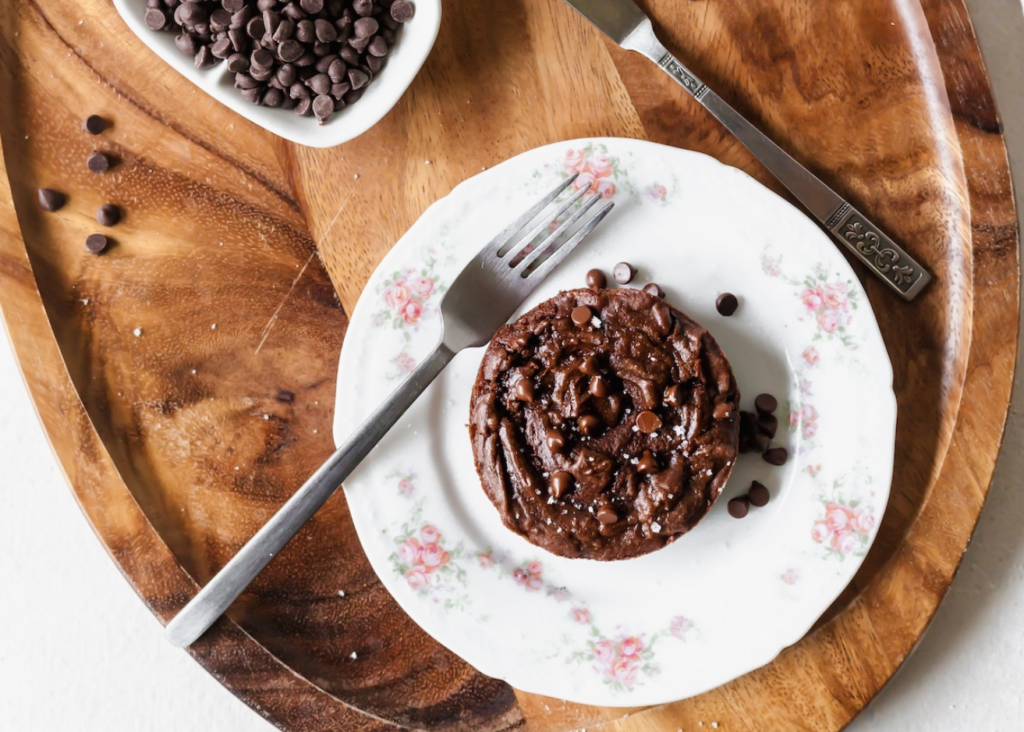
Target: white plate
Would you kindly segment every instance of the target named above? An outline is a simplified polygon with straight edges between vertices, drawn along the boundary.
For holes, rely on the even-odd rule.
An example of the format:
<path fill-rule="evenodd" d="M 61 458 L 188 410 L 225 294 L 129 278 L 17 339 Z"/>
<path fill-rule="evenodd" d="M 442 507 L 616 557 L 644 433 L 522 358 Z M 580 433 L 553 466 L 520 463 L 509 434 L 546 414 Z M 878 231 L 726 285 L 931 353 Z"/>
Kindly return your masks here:
<path fill-rule="evenodd" d="M 196 69 L 192 58 L 176 49 L 173 33 L 151 31 L 144 23 L 146 0 L 112 0 L 119 14 L 136 36 L 165 62 L 202 90 L 248 120 L 289 141 L 316 148 L 332 147 L 348 141 L 366 132 L 389 112 L 409 87 L 431 51 L 440 27 L 441 0 L 414 0 L 416 11 L 414 18 L 404 25 L 382 71 L 366 88 L 366 92 L 359 102 L 336 113 L 321 127 L 313 117 L 300 117 L 290 110 L 258 106 L 244 99 L 234 87 L 234 77 L 223 62 L 209 69 Z"/>
<path fill-rule="evenodd" d="M 800 639 L 852 578 L 872 542 L 887 501 L 892 471 L 896 412 L 891 366 L 871 310 L 852 270 L 827 236 L 789 204 L 743 173 L 703 155 L 634 140 L 596 139 L 555 144 L 525 153 L 467 181 L 429 209 L 383 260 L 354 309 L 341 357 L 334 437 L 340 443 L 433 345 L 440 333 L 436 307 L 445 286 L 480 247 L 557 180 L 575 168 L 618 203 L 603 225 L 536 292 L 523 311 L 563 290 L 583 286 L 586 270 L 628 260 L 640 269 L 635 285 L 657 280 L 671 301 L 710 330 L 731 360 L 747 409 L 764 390 L 780 398 L 780 442 L 793 454 L 786 467 L 772 467 L 754 455 L 742 455 L 724 494 L 697 528 L 664 549 L 636 559 L 610 563 L 563 559 L 547 553 L 504 528 L 475 473 L 467 428 L 469 396 L 483 349 L 461 353 L 344 486 L 352 516 L 370 563 L 404 610 L 431 635 L 482 671 L 524 690 L 589 704 L 629 706 L 662 703 L 698 694 L 769 662 L 784 648 Z M 745 492 L 754 478 L 769 486 L 773 500 L 741 521 L 728 516 L 726 502 Z M 716 314 L 714 301 L 725 290 L 739 295 L 741 306 L 731 319 Z"/>

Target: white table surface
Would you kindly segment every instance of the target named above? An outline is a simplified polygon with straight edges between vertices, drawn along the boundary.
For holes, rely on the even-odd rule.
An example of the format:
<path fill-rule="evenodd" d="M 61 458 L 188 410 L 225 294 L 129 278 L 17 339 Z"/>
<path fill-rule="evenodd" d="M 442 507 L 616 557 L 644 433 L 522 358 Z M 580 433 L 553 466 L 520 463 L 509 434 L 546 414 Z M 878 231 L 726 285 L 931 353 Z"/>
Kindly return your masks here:
<path fill-rule="evenodd" d="M 91 530 L 68 489 L 31 404 L 4 333 L 0 343 L 0 527 L 0 729 L 16 732 L 179 732 L 192 729 L 225 732 L 268 732 L 274 728 L 236 699 L 186 655 L 163 642 L 160 626 L 127 585 Z M 857 732 L 938 732 L 1024 730 L 1024 635 L 1024 495 L 1019 476 L 1024 475 L 1024 382 L 1021 370 L 998 470 L 970 550 L 929 632 L 895 679 L 848 729 Z M 1024 211 L 1024 21 L 1019 0 L 968 0 L 1000 105 L 1017 183 L 1018 210 Z"/>

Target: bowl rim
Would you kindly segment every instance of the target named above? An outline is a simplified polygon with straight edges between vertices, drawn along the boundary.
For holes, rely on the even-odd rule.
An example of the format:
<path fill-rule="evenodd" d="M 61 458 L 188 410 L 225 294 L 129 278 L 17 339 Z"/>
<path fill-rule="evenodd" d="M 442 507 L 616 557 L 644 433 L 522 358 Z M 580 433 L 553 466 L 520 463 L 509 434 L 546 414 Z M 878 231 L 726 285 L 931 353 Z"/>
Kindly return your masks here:
<path fill-rule="evenodd" d="M 319 125 L 311 118 L 303 118 L 280 109 L 264 107 L 250 103 L 234 89 L 230 74 L 223 63 L 207 69 L 195 68 L 192 58 L 176 49 L 173 34 L 150 30 L 144 23 L 145 0 L 112 0 L 117 12 L 136 37 L 163 61 L 205 93 L 254 124 L 286 140 L 312 148 L 329 148 L 348 142 L 369 130 L 391 111 L 413 82 L 433 48 L 440 28 L 441 14 L 441 0 L 416 0 L 416 17 L 405 26 L 384 70 L 369 86 L 360 103 L 332 116 L 325 125 Z"/>

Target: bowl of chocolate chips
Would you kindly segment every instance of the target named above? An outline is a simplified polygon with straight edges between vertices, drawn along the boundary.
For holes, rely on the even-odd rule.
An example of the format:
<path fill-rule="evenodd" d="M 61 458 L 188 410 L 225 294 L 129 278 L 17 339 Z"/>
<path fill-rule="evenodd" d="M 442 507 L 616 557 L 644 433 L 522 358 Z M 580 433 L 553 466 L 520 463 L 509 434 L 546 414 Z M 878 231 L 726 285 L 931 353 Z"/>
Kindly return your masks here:
<path fill-rule="evenodd" d="M 440 0 L 113 0 L 118 12 L 137 36 L 164 61 L 217 100 L 254 123 L 287 140 L 312 147 L 330 147 L 349 141 L 371 128 L 393 108 L 417 75 L 435 42 L 440 23 Z"/>

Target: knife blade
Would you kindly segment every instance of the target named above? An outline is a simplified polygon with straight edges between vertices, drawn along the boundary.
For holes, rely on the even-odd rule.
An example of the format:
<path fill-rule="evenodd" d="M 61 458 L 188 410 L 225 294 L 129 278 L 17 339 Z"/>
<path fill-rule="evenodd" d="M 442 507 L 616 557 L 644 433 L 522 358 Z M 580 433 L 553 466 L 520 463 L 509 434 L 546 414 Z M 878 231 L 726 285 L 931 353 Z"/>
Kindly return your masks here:
<path fill-rule="evenodd" d="M 624 49 L 640 53 L 653 61 L 699 102 L 753 153 L 765 166 L 804 206 L 824 227 L 876 275 L 907 301 L 913 300 L 925 287 L 932 278 L 926 269 L 863 214 L 775 143 L 719 96 L 671 54 L 657 38 L 649 17 L 631 0 L 565 0 L 575 10 Z"/>

